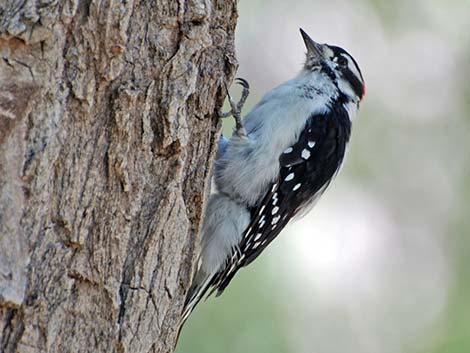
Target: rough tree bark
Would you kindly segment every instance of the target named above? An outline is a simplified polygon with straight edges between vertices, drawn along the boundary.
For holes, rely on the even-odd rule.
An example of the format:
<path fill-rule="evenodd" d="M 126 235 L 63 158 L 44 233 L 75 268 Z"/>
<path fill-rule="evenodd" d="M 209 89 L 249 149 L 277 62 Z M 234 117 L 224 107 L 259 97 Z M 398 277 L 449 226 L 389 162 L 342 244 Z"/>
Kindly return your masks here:
<path fill-rule="evenodd" d="M 171 352 L 174 348 L 182 302 L 189 282 L 203 209 L 209 187 L 209 173 L 219 133 L 217 112 L 225 95 L 223 82 L 232 80 L 236 64 L 234 52 L 234 33 L 237 15 L 236 0 L 159 0 L 155 1 L 69 0 L 0 0 L 0 352 Z"/>

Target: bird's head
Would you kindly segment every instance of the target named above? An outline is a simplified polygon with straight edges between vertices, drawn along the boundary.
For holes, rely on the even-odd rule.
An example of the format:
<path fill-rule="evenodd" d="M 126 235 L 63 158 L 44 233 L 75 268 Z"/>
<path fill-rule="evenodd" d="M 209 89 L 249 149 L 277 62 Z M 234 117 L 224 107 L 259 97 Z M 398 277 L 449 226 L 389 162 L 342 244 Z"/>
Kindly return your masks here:
<path fill-rule="evenodd" d="M 339 47 L 326 44 L 320 44 L 312 40 L 306 32 L 300 29 L 301 34 L 305 43 L 307 49 L 306 60 L 304 67 L 305 73 L 314 72 L 319 72 L 323 74 L 322 76 L 332 81 L 337 88 L 339 92 L 346 100 L 359 103 L 365 95 L 365 84 L 359 66 L 352 56 L 343 49 Z"/>

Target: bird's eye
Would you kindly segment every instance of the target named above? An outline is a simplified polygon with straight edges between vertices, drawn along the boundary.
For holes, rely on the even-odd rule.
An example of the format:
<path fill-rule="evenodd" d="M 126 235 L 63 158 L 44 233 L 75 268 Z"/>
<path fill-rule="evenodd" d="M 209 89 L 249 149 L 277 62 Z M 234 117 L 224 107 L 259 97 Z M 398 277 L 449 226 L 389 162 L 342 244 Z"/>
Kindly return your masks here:
<path fill-rule="evenodd" d="M 348 64 L 348 60 L 342 56 L 338 56 L 336 62 L 337 60 L 338 65 L 346 67 Z"/>

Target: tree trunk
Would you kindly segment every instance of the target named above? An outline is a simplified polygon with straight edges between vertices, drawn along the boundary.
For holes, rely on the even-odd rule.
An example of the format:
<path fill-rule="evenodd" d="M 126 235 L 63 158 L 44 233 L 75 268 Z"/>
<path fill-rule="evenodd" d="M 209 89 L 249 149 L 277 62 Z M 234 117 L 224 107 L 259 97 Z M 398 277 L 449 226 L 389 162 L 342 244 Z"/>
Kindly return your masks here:
<path fill-rule="evenodd" d="M 237 15 L 235 0 L 92 1 L 88 0 L 0 0 L 0 352 L 171 352 L 174 348 L 184 296 L 189 285 L 203 208 L 210 185 L 210 170 L 219 134 L 218 111 L 225 95 L 224 82 L 231 82 L 236 66 L 234 51 L 234 33 Z"/>

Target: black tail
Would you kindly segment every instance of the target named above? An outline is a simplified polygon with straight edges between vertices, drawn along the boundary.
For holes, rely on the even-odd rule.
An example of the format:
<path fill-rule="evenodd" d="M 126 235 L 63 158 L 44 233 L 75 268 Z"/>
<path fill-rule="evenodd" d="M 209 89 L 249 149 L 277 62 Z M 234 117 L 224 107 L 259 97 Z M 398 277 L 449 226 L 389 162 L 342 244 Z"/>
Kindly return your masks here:
<path fill-rule="evenodd" d="M 190 288 L 186 297 L 183 309 L 181 316 L 181 320 L 178 333 L 177 340 L 178 340 L 183 326 L 186 321 L 189 317 L 192 312 L 197 305 L 204 296 L 212 284 L 214 276 L 210 276 L 200 284 L 195 284 Z"/>
<path fill-rule="evenodd" d="M 182 324 L 186 321 L 189 316 L 196 306 L 204 296 L 207 291 L 210 287 L 212 282 L 213 276 L 209 276 L 205 281 L 200 284 L 196 284 L 191 287 L 186 297 L 182 314 L 181 316 Z"/>

